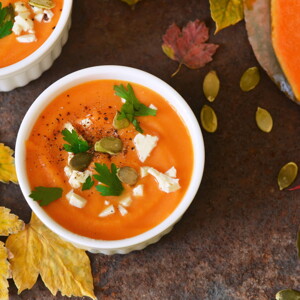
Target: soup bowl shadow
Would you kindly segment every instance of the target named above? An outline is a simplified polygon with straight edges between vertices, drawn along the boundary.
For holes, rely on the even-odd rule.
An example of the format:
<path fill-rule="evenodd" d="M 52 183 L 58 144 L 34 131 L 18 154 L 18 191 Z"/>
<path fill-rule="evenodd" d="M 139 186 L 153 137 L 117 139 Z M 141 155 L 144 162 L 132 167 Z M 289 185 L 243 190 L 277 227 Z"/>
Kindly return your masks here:
<path fill-rule="evenodd" d="M 20 127 L 17 138 L 15 159 L 17 174 L 21 190 L 26 200 L 33 211 L 37 216 L 46 226 L 65 240 L 69 241 L 77 247 L 87 250 L 93 253 L 113 254 L 117 253 L 121 254 L 125 254 L 135 250 L 140 250 L 144 248 L 148 245 L 157 242 L 163 236 L 171 231 L 174 225 L 178 222 L 193 200 L 198 190 L 202 177 L 204 166 L 204 146 L 202 134 L 197 119 L 189 106 L 185 101 L 175 90 L 162 80 L 146 72 L 137 69 L 121 66 L 98 66 L 85 69 L 69 74 L 51 85 L 37 98 L 29 109 L 24 118 Z M 119 240 L 98 240 L 78 235 L 64 228 L 52 219 L 37 202 L 33 201 L 29 196 L 31 192 L 26 166 L 26 141 L 29 137 L 36 120 L 51 101 L 65 91 L 73 87 L 86 82 L 104 79 L 119 80 L 131 82 L 144 86 L 155 91 L 163 97 L 179 115 L 184 123 L 188 131 L 192 141 L 194 161 L 192 176 L 187 190 L 179 204 L 171 214 L 162 222 L 153 228 L 143 233 L 133 237 Z"/>

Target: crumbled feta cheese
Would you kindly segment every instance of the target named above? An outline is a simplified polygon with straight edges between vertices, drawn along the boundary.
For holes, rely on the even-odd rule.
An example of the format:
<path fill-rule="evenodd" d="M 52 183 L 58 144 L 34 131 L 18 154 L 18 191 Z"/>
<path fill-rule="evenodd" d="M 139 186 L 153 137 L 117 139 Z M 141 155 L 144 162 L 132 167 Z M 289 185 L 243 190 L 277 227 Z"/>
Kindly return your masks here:
<path fill-rule="evenodd" d="M 16 37 L 17 41 L 21 43 L 29 43 L 33 42 L 37 40 L 35 34 L 31 33 L 32 34 L 23 35 Z"/>
<path fill-rule="evenodd" d="M 67 177 L 70 177 L 71 176 L 73 171 L 71 167 L 67 166 L 64 168 L 64 171 Z"/>
<path fill-rule="evenodd" d="M 151 152 L 155 147 L 157 145 L 158 137 L 149 135 L 150 134 L 145 135 L 138 133 L 133 140 L 135 146 L 137 151 L 138 156 L 141 162 L 144 162 L 150 154 Z"/>
<path fill-rule="evenodd" d="M 110 201 L 106 200 L 104 202 L 105 205 L 110 205 Z"/>
<path fill-rule="evenodd" d="M 156 110 L 157 110 L 157 107 L 155 105 L 151 104 L 150 103 L 149 108 Z"/>
<path fill-rule="evenodd" d="M 144 185 L 142 184 L 138 185 L 133 189 L 133 195 L 136 196 L 143 196 L 144 192 L 143 194 Z"/>
<path fill-rule="evenodd" d="M 157 180 L 159 187 L 159 189 L 167 193 L 173 192 L 179 189 L 180 187 L 179 183 L 179 179 L 173 178 L 162 173 L 153 168 L 149 168 L 148 173 L 155 177 L 156 181 Z"/>
<path fill-rule="evenodd" d="M 71 132 L 72 132 L 73 129 L 75 132 L 75 129 L 73 125 L 69 122 L 68 122 L 64 124 L 64 128 Z"/>
<path fill-rule="evenodd" d="M 120 204 L 123 206 L 128 207 L 130 206 L 132 202 L 132 198 L 129 196 L 127 196 L 125 197 L 119 201 L 119 205 Z"/>
<path fill-rule="evenodd" d="M 35 14 L 34 19 L 39 22 L 41 23 L 42 22 L 44 17 L 44 13 L 42 12 L 43 13 L 39 13 Z"/>
<path fill-rule="evenodd" d="M 69 203 L 73 206 L 77 207 L 78 208 L 82 208 L 86 205 L 87 201 L 82 197 L 78 195 L 72 190 L 66 195 L 66 197 L 69 201 Z"/>
<path fill-rule="evenodd" d="M 16 35 L 20 35 L 23 29 L 23 27 L 17 23 L 15 21 L 14 24 L 12 28 L 13 33 Z"/>
<path fill-rule="evenodd" d="M 122 98 L 121 97 L 121 102 L 124 103 L 126 103 L 126 99 Z"/>
<path fill-rule="evenodd" d="M 31 8 L 35 15 L 36 14 L 43 14 L 43 9 L 39 7 L 33 6 L 31 6 Z"/>
<path fill-rule="evenodd" d="M 15 1 L 14 8 L 15 12 L 24 12 L 28 11 L 28 9 L 24 2 L 20 1 L 16 2 Z"/>
<path fill-rule="evenodd" d="M 74 156 L 74 153 L 70 152 L 68 152 L 68 163 L 69 165 L 71 160 Z"/>
<path fill-rule="evenodd" d="M 111 205 L 109 206 L 102 211 L 98 216 L 101 217 L 105 217 L 115 213 L 115 210 L 113 205 Z"/>
<path fill-rule="evenodd" d="M 148 171 L 150 167 L 141 167 L 140 170 L 140 174 L 141 178 L 143 178 L 148 175 Z"/>
<path fill-rule="evenodd" d="M 128 213 L 127 209 L 122 206 L 123 205 L 118 205 L 118 209 L 121 215 L 124 216 L 127 214 L 128 214 Z"/>
<path fill-rule="evenodd" d="M 73 170 L 71 175 L 69 179 L 69 184 L 70 184 L 72 188 L 77 189 L 75 188 L 80 188 L 81 185 L 86 181 L 87 177 L 92 176 L 92 172 L 88 170 L 87 170 L 83 172 L 78 171 L 74 170 Z"/>
<path fill-rule="evenodd" d="M 47 9 L 45 9 L 44 12 L 44 21 L 45 23 L 49 23 L 52 19 L 54 15 L 54 14 L 51 10 Z"/>
<path fill-rule="evenodd" d="M 80 123 L 82 126 L 87 127 L 88 127 L 94 123 L 88 118 L 85 119 L 81 120 Z"/>
<path fill-rule="evenodd" d="M 175 178 L 176 178 L 177 172 L 176 168 L 173 166 L 169 169 L 169 170 L 165 172 L 165 175 Z"/>

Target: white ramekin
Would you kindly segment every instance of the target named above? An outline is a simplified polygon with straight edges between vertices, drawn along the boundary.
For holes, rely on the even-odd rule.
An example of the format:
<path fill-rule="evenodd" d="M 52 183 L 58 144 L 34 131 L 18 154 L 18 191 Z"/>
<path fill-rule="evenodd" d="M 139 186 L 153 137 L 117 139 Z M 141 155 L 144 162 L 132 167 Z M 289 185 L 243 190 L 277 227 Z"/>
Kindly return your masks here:
<path fill-rule="evenodd" d="M 54 30 L 49 37 L 37 50 L 27 57 L 20 61 L 12 65 L 6 67 L 0 68 L 0 92 L 5 92 L 10 91 L 18 87 L 24 86 L 33 80 L 41 76 L 43 72 L 49 69 L 52 65 L 56 58 L 60 55 L 63 45 L 67 42 L 68 34 L 71 24 L 71 13 L 73 0 L 64 0 L 63 9 L 58 22 Z"/>
<path fill-rule="evenodd" d="M 78 247 L 94 253 L 113 254 L 117 253 L 124 254 L 136 250 L 144 249 L 147 245 L 157 242 L 162 236 L 171 231 L 175 223 L 180 219 L 191 203 L 199 187 L 203 172 L 204 164 L 204 146 L 202 134 L 198 123 L 191 109 L 182 97 L 171 87 L 163 81 L 153 75 L 137 69 L 120 66 L 99 66 L 81 70 L 70 74 L 57 81 L 45 90 L 34 102 L 26 114 L 23 120 L 17 136 L 16 149 L 15 155 L 17 175 L 22 192 L 26 200 L 33 211 L 45 225 L 61 237 Z M 131 238 L 110 241 L 102 240 L 97 240 L 81 236 L 73 233 L 64 228 L 54 221 L 39 205 L 28 196 L 31 191 L 26 170 L 26 153 L 25 144 L 38 117 L 51 101 L 63 92 L 73 87 L 82 83 L 100 79 L 113 79 L 133 82 L 147 87 L 155 91 L 165 98 L 181 117 L 189 131 L 192 140 L 194 155 L 194 166 L 191 181 L 186 193 L 180 203 L 170 216 L 157 226 L 146 232 Z"/>

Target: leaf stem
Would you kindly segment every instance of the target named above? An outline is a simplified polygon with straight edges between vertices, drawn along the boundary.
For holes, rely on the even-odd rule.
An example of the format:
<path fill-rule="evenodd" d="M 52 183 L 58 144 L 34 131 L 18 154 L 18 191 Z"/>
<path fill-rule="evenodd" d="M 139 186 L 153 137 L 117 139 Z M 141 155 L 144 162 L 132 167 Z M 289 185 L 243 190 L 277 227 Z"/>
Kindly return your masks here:
<path fill-rule="evenodd" d="M 180 70 L 182 66 L 182 63 L 180 63 L 177 69 L 171 76 L 172 77 L 174 77 Z"/>

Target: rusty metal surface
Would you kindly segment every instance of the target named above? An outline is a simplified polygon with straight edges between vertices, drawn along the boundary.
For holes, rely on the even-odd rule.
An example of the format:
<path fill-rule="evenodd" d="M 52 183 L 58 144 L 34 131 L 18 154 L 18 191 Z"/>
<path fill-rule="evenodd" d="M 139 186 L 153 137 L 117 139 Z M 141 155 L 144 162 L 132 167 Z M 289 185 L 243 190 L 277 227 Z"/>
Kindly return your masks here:
<path fill-rule="evenodd" d="M 257 64 L 247 39 L 243 22 L 213 36 L 214 24 L 210 18 L 208 0 L 143 0 L 133 11 L 125 4 L 117 0 L 75 0 L 72 27 L 69 40 L 61 55 L 52 68 L 27 86 L 8 93 L 0 93 L 0 141 L 14 148 L 17 131 L 24 114 L 33 101 L 47 86 L 68 73 L 89 66 L 108 64 L 116 64 L 134 67 L 147 71 L 166 81 L 184 97 L 198 117 L 202 105 L 206 102 L 201 88 L 204 75 L 212 68 L 218 72 L 221 82 L 221 90 L 217 99 L 212 105 L 219 118 L 219 130 L 214 134 L 204 133 L 206 152 L 206 163 L 203 181 L 195 199 L 187 212 L 171 233 L 164 237 L 160 242 L 141 251 L 122 256 L 90 255 L 92 265 L 96 295 L 100 299 L 179 299 L 224 300 L 275 299 L 275 293 L 282 288 L 300 288 L 300 271 L 295 244 L 299 221 L 300 192 L 279 191 L 276 184 L 277 173 L 281 166 L 291 160 L 299 164 L 300 108 L 284 96 L 260 68 L 262 80 L 257 88 L 245 94 L 239 88 L 239 79 L 245 69 Z M 199 70 L 190 70 L 184 67 L 174 79 L 169 76 L 177 69 L 177 64 L 166 57 L 161 50 L 161 37 L 169 25 L 174 22 L 181 26 L 197 18 L 204 20 L 211 29 L 211 41 L 218 43 L 220 47 L 212 63 Z M 28 222 L 30 215 L 30 210 L 17 186 L 0 184 L 0 205 L 5 205 Z M 60 295 L 52 296 L 40 279 L 32 289 L 17 296 L 17 289 L 10 279 L 10 299 L 69 299 Z M 274 118 L 274 129 L 269 135 L 257 130 L 254 117 L 257 105 L 268 109 Z"/>

